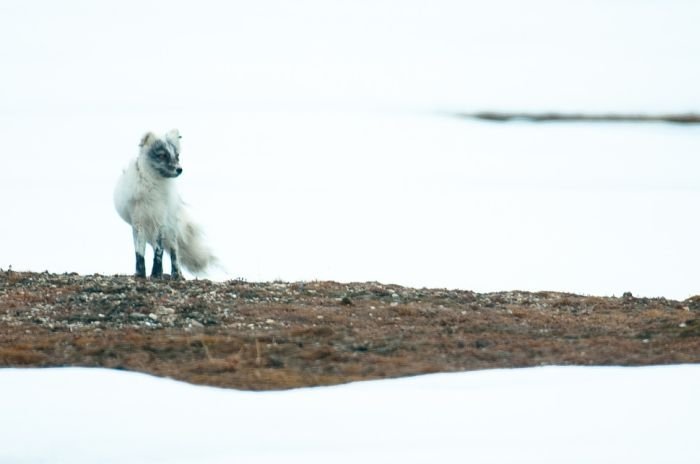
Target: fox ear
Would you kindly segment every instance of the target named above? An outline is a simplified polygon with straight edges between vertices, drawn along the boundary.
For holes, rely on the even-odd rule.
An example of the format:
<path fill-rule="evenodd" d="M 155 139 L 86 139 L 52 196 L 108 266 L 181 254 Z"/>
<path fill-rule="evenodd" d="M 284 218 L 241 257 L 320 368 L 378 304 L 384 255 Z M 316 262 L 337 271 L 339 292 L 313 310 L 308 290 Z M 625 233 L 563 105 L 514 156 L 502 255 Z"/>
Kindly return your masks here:
<path fill-rule="evenodd" d="M 182 136 L 180 134 L 178 129 L 172 129 L 167 133 L 166 137 L 171 139 L 173 140 L 177 140 L 182 138 Z"/>
<path fill-rule="evenodd" d="M 156 138 L 155 134 L 152 132 L 147 132 L 142 138 L 139 144 L 140 147 L 143 147 L 153 142 Z"/>
<path fill-rule="evenodd" d="M 167 133 L 165 137 L 166 140 L 173 145 L 176 151 L 179 152 L 180 150 L 180 141 L 181 137 L 178 130 L 177 129 L 173 129 Z"/>

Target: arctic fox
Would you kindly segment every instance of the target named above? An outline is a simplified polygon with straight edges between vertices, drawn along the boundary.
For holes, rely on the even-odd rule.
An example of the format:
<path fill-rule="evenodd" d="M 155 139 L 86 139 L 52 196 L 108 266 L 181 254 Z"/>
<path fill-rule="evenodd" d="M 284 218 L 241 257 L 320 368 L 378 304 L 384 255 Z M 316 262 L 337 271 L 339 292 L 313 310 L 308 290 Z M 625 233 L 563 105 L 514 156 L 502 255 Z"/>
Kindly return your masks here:
<path fill-rule="evenodd" d="M 122 219 L 132 226 L 136 258 L 136 276 L 146 278 L 145 257 L 146 243 L 154 248 L 154 257 L 151 278 L 160 278 L 163 274 L 162 256 L 165 249 L 169 254 L 171 259 L 171 279 L 182 279 L 180 265 L 194 273 L 202 272 L 215 263 L 216 259 L 210 250 L 203 242 L 203 234 L 199 226 L 192 222 L 177 191 L 174 181 L 182 172 L 179 160 L 181 138 L 177 129 L 173 129 L 161 138 L 150 131 L 141 138 L 139 156 L 131 162 L 122 174 L 115 188 L 114 197 L 115 208 Z"/>

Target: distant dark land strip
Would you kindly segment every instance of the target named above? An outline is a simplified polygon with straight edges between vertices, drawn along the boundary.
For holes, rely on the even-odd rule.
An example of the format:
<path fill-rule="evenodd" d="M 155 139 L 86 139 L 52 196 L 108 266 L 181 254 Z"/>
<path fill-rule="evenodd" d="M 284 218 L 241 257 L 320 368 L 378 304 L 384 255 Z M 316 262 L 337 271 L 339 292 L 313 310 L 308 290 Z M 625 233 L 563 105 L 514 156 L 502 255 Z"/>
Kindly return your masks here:
<path fill-rule="evenodd" d="M 455 113 L 458 117 L 500 122 L 522 121 L 529 122 L 662 122 L 680 124 L 700 124 L 700 113 L 656 114 L 617 114 L 613 113 L 601 114 L 569 113 L 559 113 L 549 112 L 541 113 L 497 112 L 485 111 L 487 112 L 463 113 Z"/>

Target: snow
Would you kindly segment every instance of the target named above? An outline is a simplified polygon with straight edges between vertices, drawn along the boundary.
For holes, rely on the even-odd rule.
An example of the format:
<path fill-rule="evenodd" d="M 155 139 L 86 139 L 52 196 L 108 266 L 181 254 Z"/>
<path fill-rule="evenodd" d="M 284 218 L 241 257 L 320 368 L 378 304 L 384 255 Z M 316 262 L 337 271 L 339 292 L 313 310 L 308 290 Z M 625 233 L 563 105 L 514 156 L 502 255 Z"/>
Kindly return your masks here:
<path fill-rule="evenodd" d="M 700 457 L 696 433 L 696 420 L 700 411 L 700 365 L 681 365 L 661 367 L 547 367 L 430 375 L 408 378 L 274 392 L 246 392 L 197 386 L 130 372 L 77 368 L 31 369 L 0 369 L 0 413 L 0 463 L 193 463 L 204 464 L 234 462 L 259 463 L 287 462 L 322 463 L 392 462 L 567 463 L 669 462 L 696 463 Z"/>

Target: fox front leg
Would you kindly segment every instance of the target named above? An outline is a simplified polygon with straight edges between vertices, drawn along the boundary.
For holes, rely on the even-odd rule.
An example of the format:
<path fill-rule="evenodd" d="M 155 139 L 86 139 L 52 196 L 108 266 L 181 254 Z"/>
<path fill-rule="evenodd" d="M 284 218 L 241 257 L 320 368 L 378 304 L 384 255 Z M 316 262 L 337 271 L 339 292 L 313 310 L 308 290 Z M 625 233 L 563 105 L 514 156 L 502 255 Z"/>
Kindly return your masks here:
<path fill-rule="evenodd" d="M 135 227 L 133 230 L 133 236 L 135 249 L 136 263 L 136 271 L 135 276 L 141 278 L 146 278 L 145 259 L 145 254 L 146 242 L 144 237 Z"/>
<path fill-rule="evenodd" d="M 162 259 L 163 255 L 163 251 L 162 236 L 160 236 L 154 247 L 154 257 L 152 270 L 151 277 L 153 279 L 161 278 L 163 273 Z"/>

